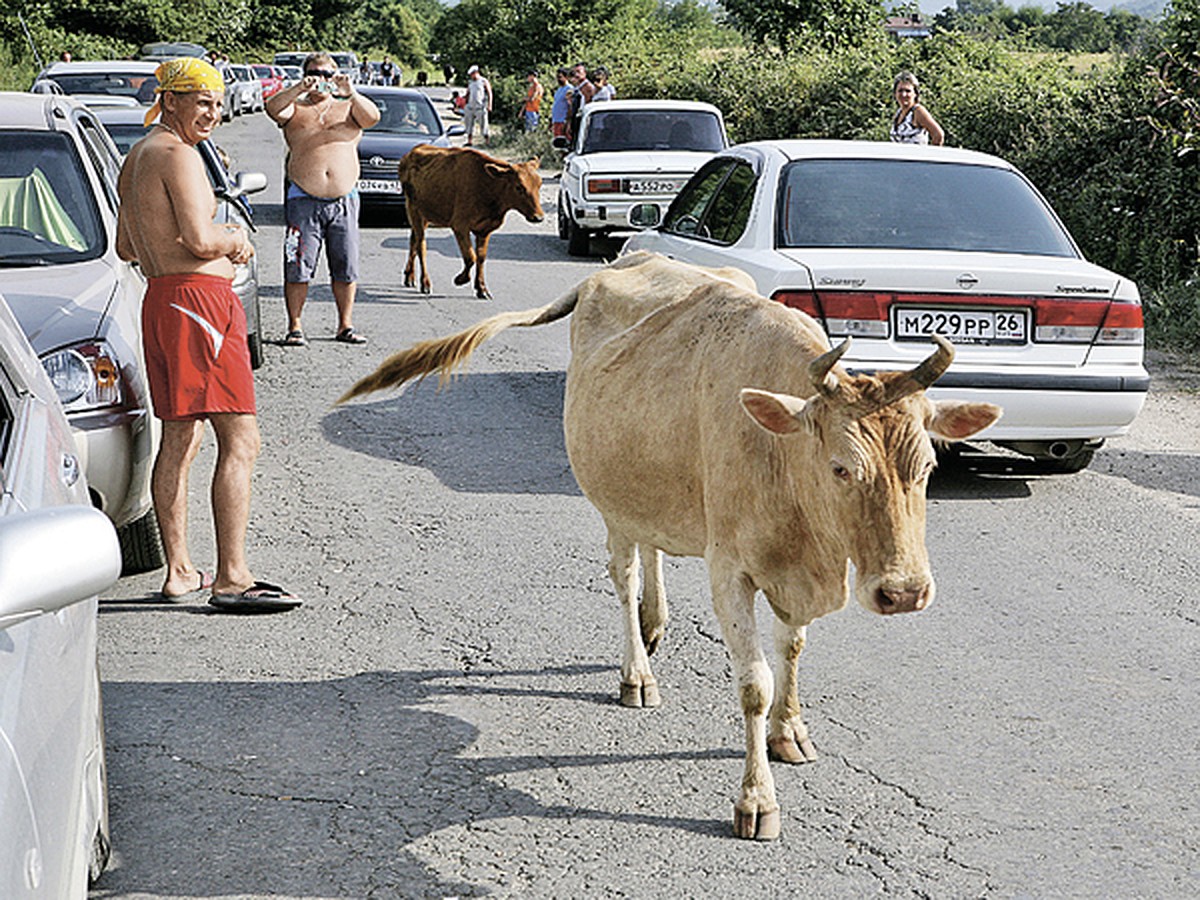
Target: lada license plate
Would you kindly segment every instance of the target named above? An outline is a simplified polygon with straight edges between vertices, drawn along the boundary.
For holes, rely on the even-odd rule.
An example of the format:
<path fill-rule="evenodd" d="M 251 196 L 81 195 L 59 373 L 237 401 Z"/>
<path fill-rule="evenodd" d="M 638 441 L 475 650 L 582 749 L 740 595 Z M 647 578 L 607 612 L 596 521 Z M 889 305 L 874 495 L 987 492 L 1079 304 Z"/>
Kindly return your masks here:
<path fill-rule="evenodd" d="M 678 193 L 687 179 L 672 179 L 632 178 L 627 180 L 626 193 L 641 195 L 646 194 L 655 194 Z"/>
<path fill-rule="evenodd" d="M 357 183 L 357 187 L 360 193 L 379 193 L 402 194 L 402 183 L 398 180 L 374 179 L 360 179 Z"/>
<path fill-rule="evenodd" d="M 927 308 L 897 308 L 894 312 L 894 333 L 897 340 L 928 340 L 931 334 L 939 334 L 954 343 L 994 343 L 1025 344 L 1028 339 L 1028 311 L 1019 309 L 1007 310 L 970 310 Z"/>

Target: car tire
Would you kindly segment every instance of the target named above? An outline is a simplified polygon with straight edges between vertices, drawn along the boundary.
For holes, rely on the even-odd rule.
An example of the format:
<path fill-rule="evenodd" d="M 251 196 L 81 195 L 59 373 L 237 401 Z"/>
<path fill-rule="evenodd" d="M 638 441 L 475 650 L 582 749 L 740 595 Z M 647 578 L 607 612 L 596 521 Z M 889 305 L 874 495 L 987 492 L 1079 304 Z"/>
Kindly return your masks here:
<path fill-rule="evenodd" d="M 122 559 L 122 575 L 138 574 L 156 569 L 164 565 L 166 561 L 155 511 L 152 509 L 140 518 L 117 529 Z"/>
<path fill-rule="evenodd" d="M 584 257 L 589 255 L 590 249 L 590 232 L 586 229 L 581 227 L 568 218 L 567 234 L 568 248 L 568 254 L 577 257 Z"/>
<path fill-rule="evenodd" d="M 563 206 L 560 198 L 560 200 L 557 206 L 557 225 L 559 238 L 563 240 L 568 240 L 569 236 L 569 219 Z"/>

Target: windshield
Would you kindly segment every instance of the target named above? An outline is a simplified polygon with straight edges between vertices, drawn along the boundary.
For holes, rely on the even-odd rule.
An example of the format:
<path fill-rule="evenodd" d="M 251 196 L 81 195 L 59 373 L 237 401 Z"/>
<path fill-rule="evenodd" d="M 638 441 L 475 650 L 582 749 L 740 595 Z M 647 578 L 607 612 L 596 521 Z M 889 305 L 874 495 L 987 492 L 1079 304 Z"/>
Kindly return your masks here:
<path fill-rule="evenodd" d="M 373 136 L 382 132 L 409 135 L 440 135 L 442 130 L 440 120 L 431 105 L 422 99 L 400 99 L 371 94 L 370 98 L 380 111 L 380 122 L 367 133 Z"/>
<path fill-rule="evenodd" d="M 976 165 L 900 160 L 839 159 L 798 161 L 787 167 L 781 178 L 779 247 L 837 247 L 974 251 L 1062 257 L 1077 257 L 1072 241 L 1041 198 L 1020 175 L 1008 170 Z"/>
<path fill-rule="evenodd" d="M 712 113 L 700 111 L 648 110 L 618 110 L 593 113 L 589 120 L 582 153 L 618 151 L 648 151 L 661 150 L 717 152 L 724 148 L 723 132 L 718 117 Z"/>
<path fill-rule="evenodd" d="M 96 200 L 73 143 L 67 135 L 36 131 L 0 130 L 0 266 L 16 266 L 70 263 L 98 257 L 105 251 L 105 240 Z"/>
<path fill-rule="evenodd" d="M 87 74 L 83 73 L 59 74 L 52 76 L 52 80 L 59 85 L 66 94 L 76 95 L 81 94 L 107 95 L 117 97 L 131 98 L 142 104 L 147 105 L 153 102 L 158 81 L 152 73 L 131 73 L 112 72 Z"/>
<path fill-rule="evenodd" d="M 138 124 L 106 124 L 105 127 L 122 155 L 126 155 L 135 143 L 147 134 L 149 127 Z"/>

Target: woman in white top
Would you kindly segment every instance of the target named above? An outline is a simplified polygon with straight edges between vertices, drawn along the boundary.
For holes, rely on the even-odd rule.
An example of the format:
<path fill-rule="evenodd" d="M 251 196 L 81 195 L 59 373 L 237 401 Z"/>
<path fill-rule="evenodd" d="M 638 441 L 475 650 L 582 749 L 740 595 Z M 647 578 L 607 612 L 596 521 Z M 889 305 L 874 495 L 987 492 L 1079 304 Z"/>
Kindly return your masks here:
<path fill-rule="evenodd" d="M 919 83 L 915 75 L 903 70 L 894 78 L 894 95 L 898 108 L 891 125 L 890 138 L 891 142 L 942 145 L 944 140 L 944 132 L 928 111 L 918 102 L 919 94 Z"/>

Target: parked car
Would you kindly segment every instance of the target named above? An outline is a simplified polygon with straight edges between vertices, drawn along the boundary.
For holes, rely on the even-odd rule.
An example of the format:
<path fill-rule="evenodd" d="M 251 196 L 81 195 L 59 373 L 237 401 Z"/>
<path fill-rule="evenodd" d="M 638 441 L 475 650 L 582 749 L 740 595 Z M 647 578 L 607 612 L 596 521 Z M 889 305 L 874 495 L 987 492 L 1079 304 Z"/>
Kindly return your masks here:
<path fill-rule="evenodd" d="M 450 146 L 450 138 L 465 133 L 461 124 L 446 129 L 428 97 L 419 91 L 392 87 L 359 85 L 358 90 L 379 108 L 381 116 L 380 123 L 364 132 L 358 147 L 360 178 L 357 184 L 363 211 L 378 209 L 404 214 L 405 202 L 397 172 L 399 160 L 416 145 L 430 143 L 439 146 Z"/>
<path fill-rule="evenodd" d="M 348 75 L 352 82 L 358 83 L 360 76 L 360 63 L 355 53 L 348 51 L 328 53 L 337 66 L 340 73 Z"/>
<path fill-rule="evenodd" d="M 141 59 L 161 61 L 168 59 L 191 56 L 203 59 L 207 58 L 208 54 L 207 50 L 201 45 L 189 42 L 155 42 L 146 44 L 141 47 L 140 53 Z"/>
<path fill-rule="evenodd" d="M 273 64 L 282 67 L 289 67 L 293 66 L 302 69 L 305 60 L 313 51 L 287 51 L 276 53 L 273 58 Z"/>
<path fill-rule="evenodd" d="M 116 252 L 117 178 L 122 157 L 94 113 L 71 97 L 0 92 L 0 193 L 25 202 L 0 202 L 0 288 L 47 371 L 75 433 L 92 500 L 118 526 L 127 572 L 145 571 L 162 565 L 163 555 L 150 494 L 150 470 L 158 447 L 159 424 L 152 414 L 142 352 L 140 311 L 146 283 L 136 267 L 119 259 Z"/>
<path fill-rule="evenodd" d="M 639 223 L 629 221 L 630 209 L 652 203 L 663 212 L 690 176 L 715 153 L 729 146 L 720 109 L 706 103 L 666 100 L 626 100 L 601 102 L 585 106 L 574 145 L 565 158 L 557 204 L 559 237 L 568 242 L 568 252 L 579 257 L 588 253 L 590 236 L 635 228 Z M 565 138 L 555 144 L 567 150 Z"/>
<path fill-rule="evenodd" d="M 230 173 L 217 146 L 208 138 L 197 145 L 216 198 L 215 222 L 240 224 L 249 231 L 255 231 L 253 208 L 247 199 L 248 195 L 265 189 L 267 182 L 265 174 L 254 172 Z M 249 348 L 252 368 L 260 368 L 264 360 L 258 282 L 258 259 L 256 255 L 247 264 L 235 266 L 235 275 L 232 286 L 241 301 L 247 320 Z M 122 156 L 153 127 L 144 125 L 141 109 L 101 108 L 93 111 L 109 133 Z"/>
<path fill-rule="evenodd" d="M 284 75 L 284 87 L 289 87 L 302 81 L 304 77 L 302 67 L 298 65 L 288 65 L 286 66 L 279 66 Z"/>
<path fill-rule="evenodd" d="M 249 65 L 239 64 L 231 64 L 225 68 L 226 94 L 225 104 L 235 116 L 263 110 L 265 106 L 262 82 Z"/>
<path fill-rule="evenodd" d="M 62 93 L 74 96 L 90 106 L 108 105 L 147 106 L 154 102 L 158 82 L 155 73 L 158 63 L 149 61 L 103 60 L 79 62 L 56 62 L 44 68 L 37 76 L 31 90 L 37 93 L 58 93 L 49 85 L 54 84 Z"/>
<path fill-rule="evenodd" d="M 283 78 L 281 70 L 274 66 L 265 64 L 251 64 L 250 68 L 261 83 L 262 95 L 265 101 L 283 88 Z"/>
<path fill-rule="evenodd" d="M 956 344 L 956 361 L 929 392 L 935 398 L 994 402 L 1005 408 L 1003 417 L 980 436 L 1033 458 L 1044 471 L 1073 472 L 1085 468 L 1105 438 L 1126 432 L 1143 405 L 1150 382 L 1143 364 L 1143 313 L 1136 284 L 1087 261 L 1049 204 L 1015 167 L 996 157 L 963 150 L 882 142 L 762 141 L 734 147 L 707 163 L 684 187 L 659 226 L 628 240 L 626 250 L 646 249 L 705 266 L 737 266 L 753 276 L 760 293 L 815 317 L 833 342 L 854 338 L 842 364 L 858 372 L 911 368 L 927 354 L 931 334 L 941 334 Z"/>
<path fill-rule="evenodd" d="M 87 488 L 72 431 L 47 376 L 7 305 L 0 297 L 0 836 L 0 897 L 86 897 L 88 883 L 98 877 L 108 863 L 110 847 L 104 740 L 97 651 L 97 593 L 110 587 L 120 574 L 121 554 L 112 522 L 89 504 Z"/>

